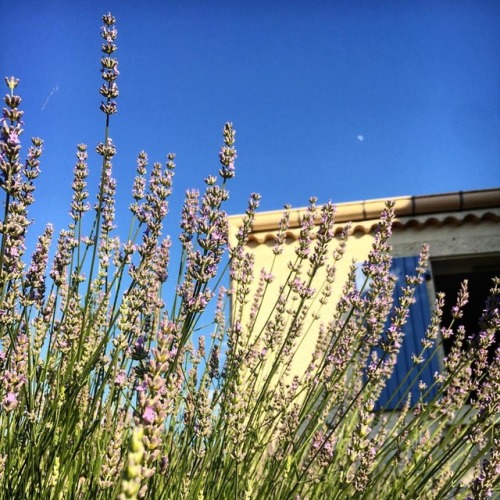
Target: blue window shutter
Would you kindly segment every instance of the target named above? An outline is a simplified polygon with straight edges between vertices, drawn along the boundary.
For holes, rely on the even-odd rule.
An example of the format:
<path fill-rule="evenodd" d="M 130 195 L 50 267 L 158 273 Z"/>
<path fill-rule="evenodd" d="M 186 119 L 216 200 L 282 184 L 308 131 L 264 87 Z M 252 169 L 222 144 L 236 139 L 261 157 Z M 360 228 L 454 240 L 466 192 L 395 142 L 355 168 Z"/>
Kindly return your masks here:
<path fill-rule="evenodd" d="M 412 354 L 419 355 L 422 349 L 421 341 L 424 337 L 426 329 L 430 321 L 430 308 L 425 281 L 417 287 L 414 295 L 415 301 L 410 307 L 408 321 L 403 328 L 404 338 L 393 373 L 382 392 L 376 405 L 377 409 L 395 410 L 401 408 L 406 401 L 408 392 L 411 392 L 411 405 L 413 406 L 420 399 L 419 380 L 423 381 L 428 387 L 432 386 L 434 373 L 439 370 L 438 361 L 436 356 L 426 365 L 422 373 L 417 377 L 419 371 L 429 358 L 433 350 L 428 348 L 423 355 L 424 360 L 422 364 L 413 366 Z M 405 275 L 414 275 L 418 262 L 419 256 L 394 258 L 391 267 L 391 272 L 397 276 L 397 281 L 394 293 L 394 305 L 398 304 L 401 293 L 401 288 L 405 283 Z M 435 394 L 435 389 L 425 398 L 428 402 Z M 403 385 L 399 387 L 409 372 L 412 372 Z"/>

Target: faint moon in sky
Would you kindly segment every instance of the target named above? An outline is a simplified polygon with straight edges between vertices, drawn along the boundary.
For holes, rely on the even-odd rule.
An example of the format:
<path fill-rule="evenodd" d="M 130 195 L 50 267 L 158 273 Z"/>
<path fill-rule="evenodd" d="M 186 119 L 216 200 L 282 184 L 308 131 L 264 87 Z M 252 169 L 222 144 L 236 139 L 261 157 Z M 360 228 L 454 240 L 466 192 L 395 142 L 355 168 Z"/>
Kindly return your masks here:
<path fill-rule="evenodd" d="M 357 137 L 358 141 L 363 142 L 364 140 L 364 136 L 362 135 L 357 135 Z"/>

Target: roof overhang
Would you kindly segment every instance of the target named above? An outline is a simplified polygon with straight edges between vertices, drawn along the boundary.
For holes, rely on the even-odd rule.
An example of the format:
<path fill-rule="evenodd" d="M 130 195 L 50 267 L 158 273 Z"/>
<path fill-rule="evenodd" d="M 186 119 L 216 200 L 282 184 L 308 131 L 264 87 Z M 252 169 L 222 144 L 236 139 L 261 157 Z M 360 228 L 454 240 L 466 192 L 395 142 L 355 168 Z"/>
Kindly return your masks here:
<path fill-rule="evenodd" d="M 457 225 L 467 222 L 477 223 L 486 220 L 500 222 L 500 188 L 491 189 L 455 192 L 439 194 L 416 196 L 403 196 L 389 199 L 395 202 L 394 208 L 396 216 L 393 226 L 395 230 L 411 227 L 420 228 L 430 226 Z M 348 222 L 353 222 L 353 232 L 360 232 L 367 233 L 374 229 L 387 200 L 383 198 L 342 203 L 336 204 L 336 222 L 340 224 Z M 257 212 L 250 239 L 261 243 L 273 238 L 284 210 Z M 299 228 L 301 219 L 307 208 L 303 207 L 290 210 L 289 236 L 294 237 L 294 229 Z M 244 216 L 239 214 L 229 218 L 231 229 L 239 227 Z"/>

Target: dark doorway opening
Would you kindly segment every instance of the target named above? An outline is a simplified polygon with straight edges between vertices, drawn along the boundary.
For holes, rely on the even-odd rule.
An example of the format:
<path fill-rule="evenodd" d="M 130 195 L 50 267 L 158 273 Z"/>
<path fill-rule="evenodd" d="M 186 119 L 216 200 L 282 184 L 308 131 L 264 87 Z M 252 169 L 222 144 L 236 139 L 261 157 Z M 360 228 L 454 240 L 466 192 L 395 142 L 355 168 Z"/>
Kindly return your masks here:
<path fill-rule="evenodd" d="M 479 332 L 479 322 L 492 286 L 492 277 L 500 277 L 500 254 L 494 254 L 477 256 L 464 256 L 455 258 L 439 259 L 432 261 L 432 269 L 435 291 L 446 293 L 446 303 L 443 315 L 443 326 L 448 327 L 452 320 L 451 309 L 456 304 L 456 298 L 462 282 L 468 279 L 469 301 L 463 310 L 463 317 L 457 320 L 457 325 L 463 325 L 467 336 Z M 453 343 L 453 338 L 443 340 L 445 355 L 448 354 Z M 489 350 L 490 362 L 495 349 L 499 344 L 498 332 L 495 344 Z"/>

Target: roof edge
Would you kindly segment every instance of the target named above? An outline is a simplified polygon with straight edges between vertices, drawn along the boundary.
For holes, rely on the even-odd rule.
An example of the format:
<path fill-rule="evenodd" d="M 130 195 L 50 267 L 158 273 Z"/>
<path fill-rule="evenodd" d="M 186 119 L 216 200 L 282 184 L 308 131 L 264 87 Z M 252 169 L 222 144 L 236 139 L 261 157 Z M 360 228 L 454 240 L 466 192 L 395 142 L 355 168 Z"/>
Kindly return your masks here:
<path fill-rule="evenodd" d="M 388 199 L 395 202 L 395 211 L 396 217 L 414 216 L 447 212 L 458 212 L 489 208 L 500 208 L 500 187 L 481 190 L 461 191 L 429 195 L 393 197 L 392 198 L 355 201 L 336 204 L 336 222 L 354 222 L 378 219 Z M 253 225 L 253 232 L 258 232 L 276 229 L 284 210 L 275 210 L 257 213 Z M 301 216 L 308 207 L 301 207 L 296 209 L 290 209 L 290 229 L 300 227 Z M 243 219 L 244 215 L 234 215 L 229 218 L 232 223 L 237 224 Z"/>

